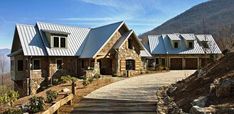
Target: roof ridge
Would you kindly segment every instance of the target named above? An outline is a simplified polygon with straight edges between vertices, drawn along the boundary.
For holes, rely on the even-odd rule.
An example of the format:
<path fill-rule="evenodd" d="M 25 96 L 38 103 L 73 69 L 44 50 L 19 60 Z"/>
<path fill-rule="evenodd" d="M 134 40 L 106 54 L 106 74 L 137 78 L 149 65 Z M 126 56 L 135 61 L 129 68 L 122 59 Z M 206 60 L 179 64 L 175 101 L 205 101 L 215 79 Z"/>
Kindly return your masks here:
<path fill-rule="evenodd" d="M 120 22 L 116 22 L 104 25 L 98 27 L 92 28 L 90 29 L 96 29 L 108 26 L 119 23 L 121 24 L 125 22 L 123 21 L 118 21 Z"/>
<path fill-rule="evenodd" d="M 59 26 L 68 27 L 76 28 L 87 29 L 91 30 L 91 28 L 80 27 L 75 25 L 71 25 L 61 24 L 56 23 L 42 22 L 38 21 L 37 20 L 36 25 L 41 23 L 42 24 L 50 24 Z"/>

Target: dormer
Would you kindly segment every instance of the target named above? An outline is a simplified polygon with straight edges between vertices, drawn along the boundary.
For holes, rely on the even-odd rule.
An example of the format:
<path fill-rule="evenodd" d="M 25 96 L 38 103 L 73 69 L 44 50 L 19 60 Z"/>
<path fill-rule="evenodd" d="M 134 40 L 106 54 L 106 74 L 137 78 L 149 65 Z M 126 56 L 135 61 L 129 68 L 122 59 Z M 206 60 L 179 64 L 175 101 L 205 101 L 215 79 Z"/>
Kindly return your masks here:
<path fill-rule="evenodd" d="M 180 48 L 181 43 L 180 45 L 180 43 L 181 39 L 180 39 L 178 34 L 169 34 L 166 36 L 170 39 L 172 47 L 176 49 L 176 48 Z"/>
<path fill-rule="evenodd" d="M 181 34 L 180 37 L 182 37 L 184 40 L 186 47 L 186 48 L 191 49 L 195 48 L 194 47 L 195 36 L 192 34 Z"/>
<path fill-rule="evenodd" d="M 51 48 L 68 48 L 67 42 L 68 40 L 67 41 L 68 36 L 70 33 L 65 32 L 61 31 L 45 30 L 42 31 L 44 32 L 50 47 Z"/>

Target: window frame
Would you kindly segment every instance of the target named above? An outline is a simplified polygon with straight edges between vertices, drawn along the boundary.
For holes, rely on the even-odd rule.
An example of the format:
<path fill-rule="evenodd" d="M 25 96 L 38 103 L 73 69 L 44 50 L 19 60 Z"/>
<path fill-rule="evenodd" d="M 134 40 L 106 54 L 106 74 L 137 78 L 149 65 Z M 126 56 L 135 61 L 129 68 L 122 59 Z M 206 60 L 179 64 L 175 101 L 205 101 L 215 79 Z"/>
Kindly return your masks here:
<path fill-rule="evenodd" d="M 189 41 L 188 44 L 188 48 L 194 48 L 194 42 L 193 41 Z M 190 44 L 191 44 L 191 45 L 190 46 Z"/>
<path fill-rule="evenodd" d="M 129 59 L 125 61 L 126 63 L 126 70 L 135 70 L 136 68 L 136 64 L 135 60 L 131 59 Z M 132 67 L 133 68 L 127 67 L 129 66 L 129 62 L 130 64 Z"/>
<path fill-rule="evenodd" d="M 23 60 L 17 60 L 17 71 L 24 71 L 24 61 Z M 22 65 L 21 66 L 19 65 L 19 63 L 21 61 L 22 62 Z M 20 67 L 19 67 L 20 66 Z M 20 68 L 20 69 L 19 69 Z"/>
<path fill-rule="evenodd" d="M 51 38 L 52 39 L 51 42 L 51 47 L 56 48 L 62 48 L 62 49 L 67 48 L 67 37 L 66 36 L 52 35 Z M 58 47 L 55 47 L 54 42 L 55 44 L 54 39 L 56 36 L 58 39 Z M 61 46 L 61 41 L 62 43 L 61 39 L 65 39 L 65 40 L 64 44 L 65 42 L 64 47 Z"/>
<path fill-rule="evenodd" d="M 179 48 L 179 42 L 175 41 L 174 43 L 173 41 L 174 48 Z M 176 44 L 178 45 L 175 45 Z"/>
<path fill-rule="evenodd" d="M 33 62 L 32 66 L 32 70 L 36 71 L 41 70 L 41 60 L 39 59 L 33 59 L 33 60 L 32 64 Z M 39 61 L 39 68 L 37 69 L 35 69 L 35 61 Z"/>

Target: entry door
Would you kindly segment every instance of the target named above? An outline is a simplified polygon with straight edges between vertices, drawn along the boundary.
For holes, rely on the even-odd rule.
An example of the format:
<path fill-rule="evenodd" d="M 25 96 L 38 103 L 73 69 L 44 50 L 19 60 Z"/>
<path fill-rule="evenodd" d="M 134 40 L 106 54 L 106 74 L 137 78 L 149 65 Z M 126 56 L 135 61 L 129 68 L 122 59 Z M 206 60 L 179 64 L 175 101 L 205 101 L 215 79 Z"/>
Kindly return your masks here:
<path fill-rule="evenodd" d="M 108 58 L 103 58 L 105 59 L 100 59 L 99 63 L 100 62 L 100 64 L 99 64 L 100 66 L 100 73 L 103 75 L 112 75 L 112 60 Z"/>

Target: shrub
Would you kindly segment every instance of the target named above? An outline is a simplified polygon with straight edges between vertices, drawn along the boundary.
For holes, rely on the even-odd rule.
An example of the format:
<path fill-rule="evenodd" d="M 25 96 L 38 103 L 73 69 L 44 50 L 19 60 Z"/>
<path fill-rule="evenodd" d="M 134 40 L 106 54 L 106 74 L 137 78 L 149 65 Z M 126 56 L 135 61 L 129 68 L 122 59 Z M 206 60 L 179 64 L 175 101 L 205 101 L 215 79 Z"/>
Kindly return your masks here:
<path fill-rule="evenodd" d="M 91 83 L 87 80 L 84 80 L 82 84 L 85 86 L 86 86 Z"/>
<path fill-rule="evenodd" d="M 95 79 L 99 79 L 101 77 L 100 74 L 96 73 L 94 76 Z"/>
<path fill-rule="evenodd" d="M 78 79 L 69 75 L 66 76 L 63 76 L 60 78 L 63 83 L 75 81 Z"/>
<path fill-rule="evenodd" d="M 91 83 L 94 79 L 94 77 L 89 77 L 91 78 L 88 78 L 89 83 Z"/>
<path fill-rule="evenodd" d="M 0 104 L 3 104 L 10 103 L 11 106 L 15 100 L 16 101 L 19 96 L 18 92 L 15 91 L 10 89 L 5 86 L 1 86 L 0 89 L 1 90 L 3 91 L 0 91 L 5 93 L 0 94 Z"/>
<path fill-rule="evenodd" d="M 3 112 L 3 114 L 23 114 L 23 113 L 22 109 L 18 108 L 13 108 L 11 109 L 6 110 L 8 111 Z"/>
<path fill-rule="evenodd" d="M 29 112 L 31 113 L 35 113 L 43 110 L 44 108 L 44 98 L 43 97 L 39 97 L 33 96 L 30 100 L 29 104 L 28 108 L 29 106 Z"/>
<path fill-rule="evenodd" d="M 50 90 L 46 92 L 47 96 L 47 102 L 50 103 L 51 103 L 56 100 L 56 99 L 58 95 L 59 94 L 55 91 Z"/>

